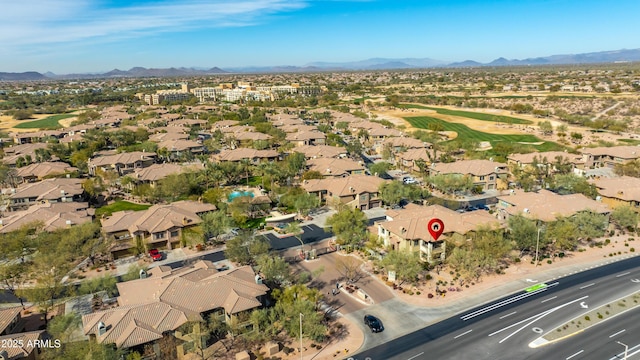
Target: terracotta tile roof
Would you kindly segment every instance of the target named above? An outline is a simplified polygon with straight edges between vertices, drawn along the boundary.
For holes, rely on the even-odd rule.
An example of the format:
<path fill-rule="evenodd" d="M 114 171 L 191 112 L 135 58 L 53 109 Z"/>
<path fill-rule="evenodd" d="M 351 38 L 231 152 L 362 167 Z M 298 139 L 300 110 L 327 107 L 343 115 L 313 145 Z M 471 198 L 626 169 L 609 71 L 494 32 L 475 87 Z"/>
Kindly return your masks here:
<path fill-rule="evenodd" d="M 191 140 L 174 139 L 172 140 L 165 140 L 158 143 L 158 149 L 165 148 L 170 151 L 185 151 L 189 150 L 203 151 L 203 145 L 195 141 Z"/>
<path fill-rule="evenodd" d="M 36 204 L 30 207 L 26 210 L 6 213 L 6 217 L 0 219 L 0 233 L 5 233 L 17 230 L 22 226 L 26 224 L 38 221 L 44 223 L 44 231 L 52 231 L 63 228 L 67 228 L 71 225 L 80 225 L 92 221 L 95 210 L 88 207 L 88 203 L 74 202 L 57 202 L 53 203 Z"/>
<path fill-rule="evenodd" d="M 387 181 L 376 176 L 372 176 L 357 174 L 345 177 L 318 179 L 305 180 L 301 185 L 303 189 L 308 192 L 316 192 L 326 190 L 332 196 L 346 196 L 364 193 L 377 193 L 380 186 Z"/>
<path fill-rule="evenodd" d="M 588 148 L 584 148 L 580 149 L 580 153 L 587 154 L 597 156 L 603 156 L 603 155 L 622 158 L 625 159 L 635 159 L 640 158 L 640 146 L 616 146 L 614 147 L 606 147 Z"/>
<path fill-rule="evenodd" d="M 513 215 L 521 214 L 526 217 L 543 221 L 553 221 L 558 217 L 569 217 L 581 211 L 592 211 L 598 213 L 609 213 L 610 209 L 605 204 L 588 198 L 582 194 L 560 195 L 547 190 L 540 190 L 537 192 L 521 192 L 511 195 L 498 197 L 499 202 L 498 206 L 504 209 L 508 214 Z"/>
<path fill-rule="evenodd" d="M 135 152 L 126 152 L 113 155 L 103 156 L 93 158 L 89 160 L 89 164 L 93 166 L 104 166 L 116 164 L 132 164 L 140 160 L 148 160 L 156 158 L 156 153 L 150 152 L 143 152 L 137 151 Z"/>
<path fill-rule="evenodd" d="M 403 160 L 414 161 L 418 159 L 420 159 L 424 160 L 428 162 L 430 161 L 430 159 L 425 148 L 411 148 L 404 152 L 398 153 L 397 156 L 398 157 Z"/>
<path fill-rule="evenodd" d="M 348 159 L 324 158 L 317 158 L 315 159 L 311 159 L 307 161 L 307 165 L 309 166 L 309 170 L 317 171 L 326 176 L 339 176 L 348 174 L 353 171 L 363 171 L 365 166 L 355 161 Z"/>
<path fill-rule="evenodd" d="M 218 129 L 235 126 L 239 124 L 239 121 L 231 120 L 223 120 L 213 123 L 213 129 Z"/>
<path fill-rule="evenodd" d="M 189 138 L 189 134 L 184 133 L 168 132 L 164 133 L 160 132 L 162 133 L 156 133 L 149 136 L 149 140 L 154 142 L 158 142 L 174 140 L 185 140 Z"/>
<path fill-rule="evenodd" d="M 2 149 L 6 155 L 2 158 L 2 162 L 9 165 L 15 165 L 19 157 L 24 157 L 28 155 L 33 159 L 36 159 L 35 153 L 36 149 L 47 149 L 48 145 L 44 143 L 35 143 L 31 144 L 27 144 L 17 145 Z M 57 157 L 54 158 L 57 160 Z"/>
<path fill-rule="evenodd" d="M 32 346 L 31 347 L 27 346 L 29 343 L 33 344 L 37 340 L 44 339 L 48 337 L 44 330 L 40 330 L 36 331 L 5 335 L 6 336 L 0 336 L 0 343 L 4 343 L 5 341 L 12 340 L 14 344 L 24 344 L 24 346 L 15 346 L 17 347 L 7 346 L 0 348 L 0 351 L 6 351 L 8 358 L 12 360 L 17 359 L 29 358 L 33 351 L 38 349 L 38 347 Z"/>
<path fill-rule="evenodd" d="M 234 133 L 251 132 L 255 131 L 255 127 L 246 125 L 236 125 L 232 126 L 220 128 L 221 131 L 226 134 Z"/>
<path fill-rule="evenodd" d="M 199 224 L 202 221 L 197 214 L 207 211 L 212 211 L 217 208 L 213 205 L 189 201 L 180 201 L 165 205 L 153 205 L 149 209 L 135 212 L 131 211 L 123 211 L 115 212 L 109 217 L 101 219 L 103 229 L 107 234 L 117 232 L 128 231 L 132 234 L 139 231 L 152 233 Z"/>
<path fill-rule="evenodd" d="M 382 136 L 389 137 L 399 137 L 404 135 L 404 133 L 398 130 L 381 127 L 375 127 L 368 130 L 370 136 L 378 137 Z"/>
<path fill-rule="evenodd" d="M 380 226 L 400 237 L 406 240 L 416 240 L 421 239 L 427 241 L 434 241 L 428 230 L 427 225 L 430 220 L 434 218 L 438 218 L 442 220 L 444 224 L 444 235 L 453 233 L 464 234 L 470 231 L 476 230 L 479 226 L 501 226 L 498 220 L 487 212 L 483 211 L 478 211 L 459 213 L 439 205 L 433 205 L 425 207 L 413 204 L 409 204 L 404 209 L 394 210 L 389 210 L 385 213 L 388 221 L 381 222 Z"/>
<path fill-rule="evenodd" d="M 487 160 L 463 160 L 450 163 L 436 163 L 432 164 L 431 169 L 437 173 L 442 174 L 460 174 L 464 175 L 468 174 L 477 176 L 488 175 L 494 173 L 499 173 L 506 172 L 507 166 L 506 164 Z"/>
<path fill-rule="evenodd" d="M 383 145 L 389 145 L 393 147 L 404 147 L 408 149 L 417 148 L 424 148 L 431 147 L 431 144 L 426 143 L 414 138 L 408 137 L 389 137 L 383 141 Z"/>
<path fill-rule="evenodd" d="M 318 131 L 316 126 L 307 125 L 301 122 L 297 123 L 285 125 L 279 128 L 287 133 L 301 132 Z"/>
<path fill-rule="evenodd" d="M 545 158 L 551 163 L 555 162 L 557 157 L 559 156 L 564 159 L 565 159 L 574 164 L 583 163 L 582 155 L 578 154 L 573 154 L 565 152 L 555 151 L 551 151 L 547 152 L 536 152 L 524 154 L 512 154 L 507 157 L 507 159 L 513 161 L 518 162 L 522 164 L 531 164 L 536 157 L 540 162 Z"/>
<path fill-rule="evenodd" d="M 100 343 L 114 343 L 120 348 L 130 347 L 156 340 L 162 337 L 163 332 L 175 330 L 188 321 L 187 314 L 180 310 L 172 308 L 171 305 L 158 301 L 148 303 L 123 306 L 82 316 L 84 334 L 96 334 L 96 340 Z M 105 324 L 106 330 L 103 335 L 99 335 L 98 326 L 100 322 Z"/>
<path fill-rule="evenodd" d="M 312 158 L 316 158 L 320 157 L 331 158 L 337 157 L 341 155 L 345 155 L 347 152 L 344 147 L 340 147 L 325 145 L 304 145 L 295 148 L 295 152 L 303 153 L 307 159 Z"/>
<path fill-rule="evenodd" d="M 640 178 L 623 176 L 619 178 L 599 178 L 591 179 L 590 182 L 594 184 L 598 188 L 598 192 L 603 196 L 610 198 L 619 199 L 625 201 L 633 201 L 640 202 Z"/>
<path fill-rule="evenodd" d="M 8 308 L 0 309 L 0 333 L 4 332 L 7 328 L 22 311 L 22 306 L 12 307 Z"/>
<path fill-rule="evenodd" d="M 23 177 L 31 177 L 42 178 L 48 175 L 62 174 L 75 171 L 78 169 L 73 167 L 66 163 L 62 162 L 42 162 L 40 163 L 33 163 L 29 165 L 16 169 L 18 176 Z"/>
<path fill-rule="evenodd" d="M 172 163 L 163 163 L 161 164 L 154 164 L 146 168 L 136 169 L 133 175 L 137 180 L 146 181 L 155 181 L 160 180 L 172 174 L 178 174 L 187 172 L 192 171 L 197 171 L 201 170 L 204 166 L 200 163 L 196 164 L 186 164 L 184 165 Z"/>
<path fill-rule="evenodd" d="M 277 151 L 273 150 L 259 150 L 248 148 L 239 148 L 231 150 L 224 150 L 219 153 L 211 156 L 218 161 L 239 161 L 245 159 L 266 159 L 277 158 L 279 155 Z"/>
<path fill-rule="evenodd" d="M 63 197 L 70 197 L 80 195 L 84 192 L 81 179 L 73 178 L 50 178 L 38 182 L 25 184 L 17 188 L 15 193 L 10 196 L 11 199 L 28 198 L 36 198 L 36 200 L 54 200 Z"/>
<path fill-rule="evenodd" d="M 262 133 L 256 132 L 237 132 L 239 133 L 234 133 L 233 135 L 236 139 L 241 141 L 246 140 L 250 140 L 254 141 L 261 140 L 268 140 L 272 138 L 270 135 Z"/>
<path fill-rule="evenodd" d="M 326 135 L 319 131 L 316 130 L 312 131 L 303 131 L 288 133 L 286 137 L 287 142 L 288 141 L 299 141 L 317 139 L 326 139 Z"/>

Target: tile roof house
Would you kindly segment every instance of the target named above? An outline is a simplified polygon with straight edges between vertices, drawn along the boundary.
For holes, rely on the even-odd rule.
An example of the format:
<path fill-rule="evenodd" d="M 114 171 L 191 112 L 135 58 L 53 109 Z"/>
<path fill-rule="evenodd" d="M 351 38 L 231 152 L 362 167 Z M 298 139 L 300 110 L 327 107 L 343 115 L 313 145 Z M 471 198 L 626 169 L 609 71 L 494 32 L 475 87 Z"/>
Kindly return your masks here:
<path fill-rule="evenodd" d="M 212 159 L 221 162 L 228 161 L 235 162 L 240 161 L 245 159 L 249 160 L 254 163 L 266 161 L 273 161 L 279 158 L 279 153 L 274 150 L 259 150 L 248 148 L 237 148 L 232 150 L 224 150 L 217 154 L 212 155 Z"/>
<path fill-rule="evenodd" d="M 0 233 L 6 233 L 17 230 L 24 225 L 35 222 L 41 222 L 44 226 L 43 230 L 48 231 L 52 231 L 76 225 L 80 225 L 92 221 L 95 213 L 95 209 L 89 207 L 88 203 L 80 202 L 58 202 L 56 203 L 46 203 L 34 205 L 25 210 L 6 213 L 4 217 L 0 218 Z"/>
<path fill-rule="evenodd" d="M 497 189 L 499 186 L 498 180 L 499 175 L 506 174 L 509 172 L 506 164 L 487 160 L 462 160 L 450 163 L 433 163 L 429 170 L 431 175 L 446 174 L 453 174 L 468 175 L 472 176 L 474 185 L 481 186 L 483 190 L 488 190 Z"/>
<path fill-rule="evenodd" d="M 382 201 L 379 197 L 379 187 L 389 180 L 384 180 L 376 176 L 358 175 L 353 175 L 345 177 L 304 180 L 301 186 L 304 190 L 311 194 L 317 195 L 321 203 L 332 197 L 338 198 L 340 202 L 354 208 L 365 210 L 382 206 Z"/>
<path fill-rule="evenodd" d="M 24 346 L 7 346 L 0 348 L 0 359 L 15 360 L 37 360 L 41 358 L 42 347 L 38 345 L 33 345 L 39 342 L 42 344 L 47 340 L 51 342 L 51 346 L 55 346 L 56 342 L 61 340 L 50 339 L 50 336 L 43 330 L 36 331 L 24 332 L 0 336 L 0 343 L 5 344 L 24 344 Z"/>
<path fill-rule="evenodd" d="M 286 140 L 292 143 L 296 146 L 313 145 L 321 145 L 325 144 L 326 135 L 320 131 L 314 130 L 312 131 L 300 131 L 296 132 L 288 133 L 286 137 Z"/>
<path fill-rule="evenodd" d="M 619 178 L 596 178 L 588 180 L 597 187 L 599 193 L 603 203 L 612 208 L 620 206 L 630 206 L 637 211 L 640 211 L 640 178 L 624 176 Z"/>
<path fill-rule="evenodd" d="M 66 163 L 57 161 L 55 162 L 47 162 L 33 163 L 16 169 L 16 173 L 22 180 L 22 182 L 34 182 L 50 176 L 63 175 L 63 174 L 72 173 L 78 170 L 77 168 L 71 166 Z"/>
<path fill-rule="evenodd" d="M 186 140 L 189 138 L 189 134 L 180 132 L 158 132 L 160 133 L 156 133 L 149 136 L 149 141 L 158 142 L 178 140 Z"/>
<path fill-rule="evenodd" d="M 114 242 L 110 250 L 114 258 L 130 255 L 136 245 L 135 239 L 139 239 L 147 248 L 170 249 L 180 247 L 181 236 L 184 229 L 198 225 L 202 222 L 200 215 L 217 209 L 214 205 L 190 201 L 179 201 L 170 204 L 162 205 L 153 205 L 149 209 L 141 211 L 122 211 L 114 212 L 111 216 L 101 219 L 102 229 L 106 236 Z"/>
<path fill-rule="evenodd" d="M 23 184 L 16 189 L 12 189 L 9 206 L 11 210 L 25 209 L 32 205 L 45 203 L 68 202 L 75 202 L 82 201 L 84 197 L 84 190 L 82 187 L 82 180 L 75 178 L 51 178 L 39 182 Z"/>
<path fill-rule="evenodd" d="M 119 348 L 135 348 L 144 344 L 154 343 L 168 333 L 173 333 L 182 325 L 193 319 L 205 319 L 211 315 L 218 315 L 223 320 L 227 322 L 263 305 L 268 289 L 249 265 L 230 270 L 218 272 L 213 263 L 201 260 L 190 266 L 173 270 L 167 266 L 156 267 L 148 271 L 149 277 L 117 284 L 119 292 L 118 307 L 85 315 L 82 317 L 84 333 L 100 343 L 113 343 Z"/>
<path fill-rule="evenodd" d="M 424 206 L 409 204 L 403 209 L 385 211 L 386 221 L 377 222 L 378 232 L 378 237 L 382 239 L 385 245 L 397 249 L 404 249 L 412 251 L 420 251 L 421 258 L 431 263 L 437 258 L 444 260 L 446 251 L 445 240 L 449 240 L 457 242 L 467 240 L 468 234 L 473 232 L 480 226 L 490 225 L 496 227 L 502 226 L 495 217 L 484 211 L 478 211 L 466 212 L 461 214 L 439 205 Z M 436 241 L 429 233 L 427 225 L 432 218 L 440 218 L 444 224 L 444 231 L 441 237 Z"/>
<path fill-rule="evenodd" d="M 385 145 L 391 147 L 392 151 L 397 153 L 411 149 L 421 149 L 432 148 L 432 144 L 427 143 L 415 138 L 407 137 L 391 137 L 387 138 L 376 148 L 378 153 L 382 153 Z"/>
<path fill-rule="evenodd" d="M 611 211 L 608 206 L 600 202 L 590 199 L 582 194 L 560 195 L 543 189 L 536 192 L 518 192 L 511 195 L 503 196 L 498 196 L 497 210 L 500 218 L 505 220 L 514 215 L 521 215 L 528 218 L 546 222 L 553 221 L 560 217 L 570 217 L 579 212 L 586 211 L 591 211 L 600 214 L 607 214 Z"/>
<path fill-rule="evenodd" d="M 324 145 L 305 145 L 296 147 L 294 151 L 304 154 L 306 159 L 319 158 L 323 157 L 326 158 L 332 158 L 343 157 L 347 155 L 347 151 L 344 147 L 340 147 Z"/>
<path fill-rule="evenodd" d="M 640 158 L 640 146 L 617 146 L 613 147 L 584 148 L 579 150 L 583 155 L 583 160 L 586 168 L 595 167 L 595 168 L 602 167 L 607 167 L 612 168 L 617 164 L 626 164 L 632 161 Z"/>
<path fill-rule="evenodd" d="M 28 144 L 16 145 L 9 147 L 3 149 L 4 153 L 2 160 L 3 163 L 9 166 L 15 166 L 19 158 L 23 158 L 29 157 L 35 160 L 36 158 L 36 150 L 41 149 L 48 149 L 48 144 L 42 143 L 33 143 L 35 144 L 26 143 Z M 58 157 L 52 157 L 52 160 L 58 160 Z"/>
<path fill-rule="evenodd" d="M 158 181 L 163 179 L 172 174 L 179 174 L 194 171 L 198 171 L 204 169 L 204 165 L 201 163 L 186 164 L 166 163 L 162 163 L 160 164 L 154 164 L 148 167 L 135 170 L 130 176 L 137 182 L 147 183 L 154 187 Z"/>
<path fill-rule="evenodd" d="M 192 140 L 186 140 L 179 139 L 175 140 L 165 140 L 158 143 L 158 149 L 166 149 L 169 153 L 169 158 L 176 158 L 180 157 L 183 153 L 189 153 L 194 155 L 201 154 L 205 152 L 205 148 L 202 144 Z"/>
<path fill-rule="evenodd" d="M 23 310 L 21 306 L 12 307 L 0 309 L 0 336 L 21 332 L 24 328 L 24 324 L 21 320 L 21 311 Z M 0 350 L 4 349 L 4 347 L 0 347 Z"/>
<path fill-rule="evenodd" d="M 567 162 L 571 164 L 573 169 L 579 168 L 583 167 L 584 163 L 583 156 L 580 154 L 574 154 L 558 151 L 550 151 L 548 152 L 536 152 L 524 154 L 512 154 L 507 157 L 507 164 L 513 164 L 523 168 L 527 166 L 531 166 L 535 159 L 542 165 L 558 163 L 557 162 L 558 157 L 564 161 L 562 162 Z"/>
<path fill-rule="evenodd" d="M 417 165 L 421 159 L 427 166 L 432 162 L 427 152 L 429 150 L 425 148 L 412 148 L 402 152 L 398 152 L 395 154 L 396 164 L 399 164 L 403 169 L 413 171 L 421 171 L 420 167 L 417 166 Z M 425 171 L 429 169 L 423 169 Z"/>
<path fill-rule="evenodd" d="M 361 164 L 355 161 L 349 159 L 329 158 L 315 158 L 307 161 L 308 170 L 320 172 L 324 177 L 342 177 L 354 174 L 365 174 L 365 167 Z"/>
<path fill-rule="evenodd" d="M 128 152 L 111 155 L 95 157 L 96 158 L 89 159 L 88 164 L 89 173 L 95 176 L 97 167 L 105 171 L 114 171 L 121 175 L 125 175 L 133 172 L 137 169 L 147 167 L 155 163 L 157 155 L 156 153 L 148 152 Z"/>

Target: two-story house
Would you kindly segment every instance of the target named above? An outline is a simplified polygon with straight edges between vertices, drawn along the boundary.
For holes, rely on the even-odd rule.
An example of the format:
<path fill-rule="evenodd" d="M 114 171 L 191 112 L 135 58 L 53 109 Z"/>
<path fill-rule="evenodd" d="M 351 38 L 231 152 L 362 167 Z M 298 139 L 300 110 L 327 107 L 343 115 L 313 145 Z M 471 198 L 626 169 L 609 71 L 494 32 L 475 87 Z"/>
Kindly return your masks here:
<path fill-rule="evenodd" d="M 594 178 L 589 181 L 596 186 L 602 202 L 612 208 L 615 208 L 619 206 L 628 206 L 640 212 L 640 178 L 624 176 L 617 178 Z"/>
<path fill-rule="evenodd" d="M 607 147 L 587 148 L 579 149 L 583 156 L 583 160 L 586 168 L 590 168 L 607 167 L 612 168 L 616 165 L 623 165 L 640 158 L 640 146 L 616 146 L 614 147 Z"/>
<path fill-rule="evenodd" d="M 471 234 L 480 226 L 488 226 L 498 227 L 503 226 L 491 215 L 485 211 L 478 211 L 466 212 L 461 214 L 439 205 L 424 206 L 409 204 L 403 209 L 386 210 L 386 220 L 377 222 L 378 237 L 383 240 L 385 245 L 397 250 L 420 251 L 420 258 L 428 262 L 440 261 L 445 260 L 447 240 L 456 243 L 461 243 L 472 238 Z M 434 239 L 429 232 L 427 225 L 432 218 L 438 218 L 444 222 L 444 231 L 438 239 Z"/>
<path fill-rule="evenodd" d="M 39 182 L 23 184 L 17 188 L 11 190 L 9 209 L 13 211 L 27 208 L 32 205 L 39 204 L 62 202 L 79 202 L 84 200 L 84 190 L 82 186 L 82 180 L 75 178 L 51 178 Z"/>
<path fill-rule="evenodd" d="M 326 135 L 319 131 L 316 130 L 312 131 L 300 131 L 288 133 L 286 137 L 286 140 L 292 143 L 296 146 L 315 145 L 324 145 L 325 143 Z"/>
<path fill-rule="evenodd" d="M 96 176 L 96 169 L 100 168 L 104 171 L 113 171 L 122 176 L 133 172 L 137 169 L 145 168 L 155 163 L 157 154 L 152 152 L 128 152 L 111 155 L 101 156 L 93 158 L 88 161 L 89 174 Z"/>
<path fill-rule="evenodd" d="M 453 174 L 468 175 L 473 178 L 473 184 L 480 187 L 484 190 L 489 190 L 498 189 L 504 186 L 498 176 L 508 173 L 508 169 L 506 164 L 487 160 L 462 160 L 450 163 L 433 163 L 429 169 L 431 175 L 446 174 Z"/>
<path fill-rule="evenodd" d="M 349 159 L 333 158 L 315 158 L 307 161 L 308 170 L 320 172 L 324 177 L 342 177 L 357 174 L 365 174 L 365 167 L 360 163 Z"/>
<path fill-rule="evenodd" d="M 142 274 L 140 279 L 117 284 L 119 294 L 117 307 L 84 315 L 82 319 L 84 333 L 99 343 L 112 343 L 118 348 L 124 348 L 143 353 L 145 347 L 156 354 L 160 353 L 159 340 L 170 335 L 180 340 L 176 348 L 178 359 L 184 359 L 188 348 L 193 348 L 193 342 L 200 338 L 177 330 L 183 325 L 191 321 L 209 321 L 210 317 L 215 316 L 228 323 L 232 321 L 249 327 L 248 318 L 251 311 L 263 306 L 268 288 L 249 265 L 225 271 L 218 271 L 213 263 L 201 260 L 187 267 L 172 269 L 167 266 L 156 267 Z M 195 328 L 185 330 L 194 333 L 200 332 Z"/>
<path fill-rule="evenodd" d="M 165 205 L 153 205 L 149 209 L 141 211 L 122 211 L 114 212 L 111 216 L 101 219 L 102 229 L 106 237 L 112 241 L 111 254 L 115 258 L 131 255 L 140 241 L 147 248 L 170 249 L 180 247 L 183 231 L 188 228 L 194 227 L 202 222 L 200 215 L 217 209 L 214 205 L 190 201 L 179 201 Z"/>
<path fill-rule="evenodd" d="M 343 177 L 305 180 L 302 184 L 302 188 L 310 194 L 317 195 L 319 203 L 326 203 L 328 199 L 337 198 L 343 204 L 362 210 L 366 210 L 382 206 L 382 201 L 379 197 L 379 187 L 389 180 L 384 180 L 376 176 L 369 176 L 360 174 Z"/>
<path fill-rule="evenodd" d="M 607 205 L 601 202 L 593 200 L 581 194 L 561 195 L 543 189 L 536 192 L 513 191 L 511 195 L 497 197 L 498 203 L 496 207 L 499 219 L 508 220 L 509 217 L 515 215 L 521 215 L 530 219 L 545 222 L 555 221 L 559 217 L 570 217 L 582 211 L 589 211 L 600 214 L 609 214 L 611 210 Z"/>

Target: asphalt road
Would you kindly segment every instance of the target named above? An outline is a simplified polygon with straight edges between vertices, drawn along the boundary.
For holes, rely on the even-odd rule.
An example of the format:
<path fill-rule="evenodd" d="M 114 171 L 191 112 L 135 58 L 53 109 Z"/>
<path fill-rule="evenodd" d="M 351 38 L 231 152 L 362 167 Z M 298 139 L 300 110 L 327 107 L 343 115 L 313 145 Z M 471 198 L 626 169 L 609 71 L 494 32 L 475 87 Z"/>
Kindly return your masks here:
<path fill-rule="evenodd" d="M 333 236 L 332 232 L 327 232 L 322 228 L 314 224 L 300 226 L 304 232 L 303 233 L 301 239 L 305 244 L 308 244 L 323 240 Z M 292 236 L 281 238 L 277 237 L 272 232 L 264 235 L 271 244 L 272 249 L 277 250 L 282 250 L 298 246 L 300 246 L 300 241 L 296 237 Z"/>
<path fill-rule="evenodd" d="M 479 360 L 548 359 L 566 359 L 572 356 L 569 360 L 590 359 L 610 359 L 624 349 L 614 341 L 627 341 L 630 349 L 640 342 L 640 325 L 636 325 L 631 321 L 619 321 L 632 317 L 627 314 L 602 323 L 578 335 L 548 346 L 535 349 L 528 347 L 529 343 L 562 323 L 588 311 L 583 305 L 591 308 L 599 306 L 636 291 L 640 291 L 640 283 L 630 281 L 640 278 L 640 258 L 636 257 L 548 282 L 545 289 L 535 292 L 521 292 L 464 312 L 422 329 L 354 355 L 354 359 L 386 360 L 391 359 L 416 360 L 433 359 Z M 617 337 L 608 337 L 624 329 Z M 640 360 L 640 352 L 635 357 Z M 639 314 L 636 309 L 632 314 Z M 640 345 L 635 350 L 640 350 Z"/>

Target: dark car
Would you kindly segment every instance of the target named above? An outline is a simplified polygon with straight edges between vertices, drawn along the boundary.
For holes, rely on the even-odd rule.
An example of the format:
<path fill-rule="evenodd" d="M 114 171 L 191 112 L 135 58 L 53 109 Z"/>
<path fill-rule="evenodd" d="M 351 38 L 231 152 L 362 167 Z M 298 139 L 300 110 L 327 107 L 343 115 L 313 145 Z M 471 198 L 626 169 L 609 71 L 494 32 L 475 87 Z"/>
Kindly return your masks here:
<path fill-rule="evenodd" d="M 364 318 L 364 322 L 371 330 L 373 333 L 382 332 L 384 329 L 382 323 L 379 319 L 374 316 L 370 315 L 365 315 Z"/>
<path fill-rule="evenodd" d="M 150 251 L 149 249 L 149 254 L 153 261 L 158 261 L 162 260 L 162 253 L 160 252 L 156 249 L 151 249 Z"/>

